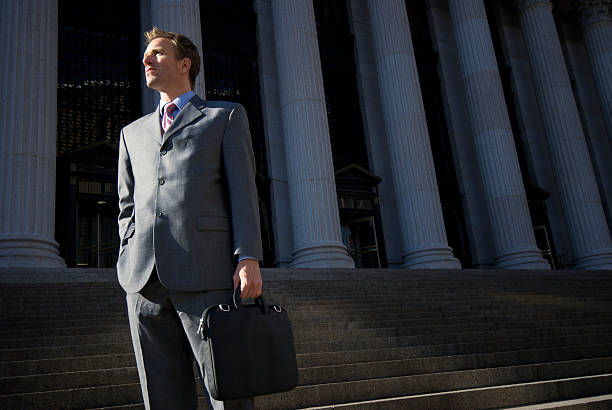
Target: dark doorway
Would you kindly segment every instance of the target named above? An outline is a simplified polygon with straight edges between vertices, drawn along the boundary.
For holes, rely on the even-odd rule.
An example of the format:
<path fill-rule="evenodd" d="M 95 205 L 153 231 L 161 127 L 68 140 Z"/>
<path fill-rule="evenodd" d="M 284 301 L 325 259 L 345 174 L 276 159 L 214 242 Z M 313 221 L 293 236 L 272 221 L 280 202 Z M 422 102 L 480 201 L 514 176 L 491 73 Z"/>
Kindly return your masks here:
<path fill-rule="evenodd" d="M 58 101 L 57 130 L 56 239 L 60 245 L 60 253 L 70 267 L 114 267 L 119 243 L 116 231 L 118 210 L 116 189 L 117 177 L 117 144 L 121 128 L 140 116 L 140 46 L 139 1 L 128 2 L 111 0 L 97 4 L 94 8 L 89 3 L 72 0 L 59 0 Z"/>

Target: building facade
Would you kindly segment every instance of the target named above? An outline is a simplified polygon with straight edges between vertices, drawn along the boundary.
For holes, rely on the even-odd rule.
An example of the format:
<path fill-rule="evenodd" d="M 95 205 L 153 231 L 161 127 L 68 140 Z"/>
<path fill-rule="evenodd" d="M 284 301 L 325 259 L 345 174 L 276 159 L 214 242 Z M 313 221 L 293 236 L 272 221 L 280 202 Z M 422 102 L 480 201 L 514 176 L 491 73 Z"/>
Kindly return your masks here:
<path fill-rule="evenodd" d="M 1 23 L 1 101 L 10 108 L 0 140 L 0 267 L 113 267 L 117 257 L 116 145 L 121 127 L 155 108 L 159 95 L 145 88 L 141 65 L 144 31 L 154 26 L 188 35 L 201 50 L 203 66 L 195 91 L 208 99 L 242 102 L 248 112 L 258 173 L 257 179 L 266 267 L 355 267 L 553 269 L 612 269 L 612 21 L 609 1 L 505 0 L 172 0 L 108 1 L 93 7 L 74 0 L 3 0 Z"/>

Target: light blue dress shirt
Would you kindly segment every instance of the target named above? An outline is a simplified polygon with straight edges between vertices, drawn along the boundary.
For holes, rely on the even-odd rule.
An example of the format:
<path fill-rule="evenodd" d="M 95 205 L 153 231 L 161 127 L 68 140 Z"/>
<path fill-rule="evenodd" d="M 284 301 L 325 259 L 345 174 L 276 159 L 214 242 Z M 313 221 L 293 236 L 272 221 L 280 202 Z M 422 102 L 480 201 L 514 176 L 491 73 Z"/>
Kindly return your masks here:
<path fill-rule="evenodd" d="M 189 91 L 181 95 L 172 101 L 178 108 L 179 112 L 191 99 L 195 94 L 193 91 Z M 160 99 L 159 108 L 160 116 L 163 117 L 164 110 L 166 105 L 171 103 Z"/>

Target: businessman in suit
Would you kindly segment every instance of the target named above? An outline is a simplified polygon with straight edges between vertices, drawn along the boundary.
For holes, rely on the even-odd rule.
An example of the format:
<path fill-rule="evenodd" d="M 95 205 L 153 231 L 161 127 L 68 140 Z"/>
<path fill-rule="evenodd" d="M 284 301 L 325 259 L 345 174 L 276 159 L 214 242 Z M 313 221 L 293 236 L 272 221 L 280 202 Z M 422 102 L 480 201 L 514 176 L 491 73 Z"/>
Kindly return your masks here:
<path fill-rule="evenodd" d="M 197 332 L 200 317 L 206 306 L 229 302 L 234 287 L 241 286 L 241 298 L 251 298 L 261 295 L 262 283 L 259 262 L 262 258 L 254 161 L 246 111 L 237 103 L 204 101 L 192 92 L 200 65 L 200 58 L 196 47 L 186 36 L 154 29 L 145 33 L 147 45 L 143 58 L 147 86 L 160 92 L 160 103 L 155 111 L 126 126 L 120 134 L 118 172 L 119 215 L 118 222 L 121 242 L 117 267 L 119 282 L 126 292 L 129 321 L 144 402 L 147 409 L 197 409 L 197 398 L 193 372 L 194 357 L 204 381 L 203 344 Z M 209 404 L 215 409 L 254 409 L 253 399 L 219 402 L 208 396 Z"/>

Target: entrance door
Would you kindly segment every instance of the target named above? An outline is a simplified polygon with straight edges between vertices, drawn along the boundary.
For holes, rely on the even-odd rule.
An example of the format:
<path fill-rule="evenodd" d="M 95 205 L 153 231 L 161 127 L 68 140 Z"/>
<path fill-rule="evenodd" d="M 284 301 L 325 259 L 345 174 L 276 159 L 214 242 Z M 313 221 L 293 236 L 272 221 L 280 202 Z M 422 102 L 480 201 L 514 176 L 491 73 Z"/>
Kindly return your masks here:
<path fill-rule="evenodd" d="M 351 256 L 354 260 L 357 268 L 381 268 L 375 225 L 375 221 L 373 216 L 365 217 L 348 220 L 342 227 L 343 242 L 347 247 Z"/>
<path fill-rule="evenodd" d="M 115 266 L 117 258 L 119 243 L 117 231 L 117 216 L 116 205 L 103 201 L 96 201 L 82 200 L 78 202 L 77 263 L 78 267 L 106 268 Z"/>

